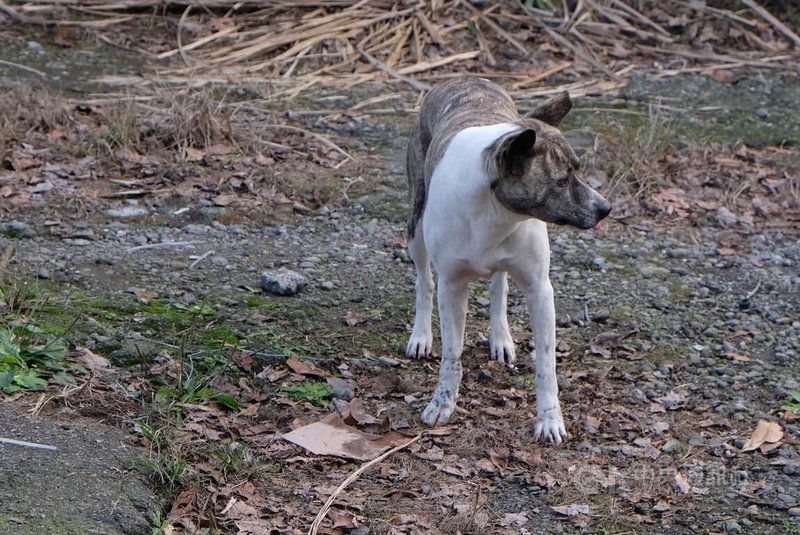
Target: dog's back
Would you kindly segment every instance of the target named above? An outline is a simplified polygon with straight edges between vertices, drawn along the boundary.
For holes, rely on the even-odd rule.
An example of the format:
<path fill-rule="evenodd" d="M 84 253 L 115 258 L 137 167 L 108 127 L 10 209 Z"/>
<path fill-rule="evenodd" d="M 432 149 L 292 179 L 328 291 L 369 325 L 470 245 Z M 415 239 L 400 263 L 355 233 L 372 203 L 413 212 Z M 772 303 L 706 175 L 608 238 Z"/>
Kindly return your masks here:
<path fill-rule="evenodd" d="M 417 224 L 424 211 L 428 188 L 433 170 L 444 154 L 448 144 L 454 135 L 468 127 L 518 121 L 519 117 L 516 107 L 510 97 L 502 88 L 483 78 L 465 77 L 450 80 L 436 87 L 425 97 L 410 138 L 407 156 L 407 170 L 411 208 L 408 221 L 408 234 L 410 238 L 414 237 Z"/>

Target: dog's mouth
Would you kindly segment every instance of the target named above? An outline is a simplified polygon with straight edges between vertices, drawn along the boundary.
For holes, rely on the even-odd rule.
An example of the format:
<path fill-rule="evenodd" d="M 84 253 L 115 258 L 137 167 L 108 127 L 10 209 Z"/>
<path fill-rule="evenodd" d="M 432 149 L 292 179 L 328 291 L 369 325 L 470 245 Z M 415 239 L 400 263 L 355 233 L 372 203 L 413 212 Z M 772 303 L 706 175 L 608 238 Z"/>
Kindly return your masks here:
<path fill-rule="evenodd" d="M 602 222 L 598 222 L 593 226 L 591 228 L 592 230 L 597 231 L 601 231 L 603 228 Z"/>

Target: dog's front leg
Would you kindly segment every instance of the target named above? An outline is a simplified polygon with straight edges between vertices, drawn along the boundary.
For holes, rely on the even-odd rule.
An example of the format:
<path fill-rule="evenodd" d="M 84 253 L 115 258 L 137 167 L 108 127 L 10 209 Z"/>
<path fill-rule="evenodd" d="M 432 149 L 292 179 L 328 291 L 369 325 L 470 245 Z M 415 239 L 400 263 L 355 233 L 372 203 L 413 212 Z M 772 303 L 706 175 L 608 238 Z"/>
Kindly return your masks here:
<path fill-rule="evenodd" d="M 535 438 L 549 441 L 556 444 L 561 443 L 567 436 L 559 402 L 555 354 L 555 313 L 553 291 L 548 275 L 544 273 L 523 285 L 530 319 L 535 339 L 536 400 L 537 406 L 537 421 L 535 425 Z"/>
<path fill-rule="evenodd" d="M 448 422 L 455 408 L 462 374 L 462 368 L 460 360 L 463 345 L 467 298 L 467 280 L 451 280 L 440 274 L 438 290 L 439 315 L 441 330 L 442 354 L 439 373 L 439 380 L 432 399 L 423 412 L 421 418 L 423 423 L 430 426 L 443 425 Z"/>

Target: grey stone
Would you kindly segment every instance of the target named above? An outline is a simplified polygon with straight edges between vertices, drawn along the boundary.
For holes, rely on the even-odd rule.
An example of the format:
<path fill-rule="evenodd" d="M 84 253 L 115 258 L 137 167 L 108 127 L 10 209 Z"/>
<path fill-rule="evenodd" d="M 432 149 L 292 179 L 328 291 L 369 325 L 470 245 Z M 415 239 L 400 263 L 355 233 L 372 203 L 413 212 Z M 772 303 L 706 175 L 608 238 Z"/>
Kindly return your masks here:
<path fill-rule="evenodd" d="M 648 265 L 640 267 L 639 271 L 642 276 L 647 277 L 661 276 L 669 274 L 669 269 L 658 266 Z"/>
<path fill-rule="evenodd" d="M 193 224 L 188 224 L 181 229 L 184 233 L 196 235 L 202 235 L 209 234 L 213 228 L 207 225 Z"/>
<path fill-rule="evenodd" d="M 738 218 L 731 211 L 724 207 L 719 207 L 717 211 L 716 216 L 717 223 L 721 226 L 726 228 L 734 226 L 738 222 Z"/>
<path fill-rule="evenodd" d="M 680 449 L 681 444 L 679 440 L 673 438 L 668 441 L 661 447 L 661 451 L 665 453 L 674 453 Z"/>
<path fill-rule="evenodd" d="M 210 259 L 211 264 L 215 266 L 222 267 L 228 266 L 230 262 L 224 257 L 222 256 L 212 256 Z"/>
<path fill-rule="evenodd" d="M 787 512 L 790 517 L 800 517 L 800 507 L 793 507 L 787 510 Z"/>
<path fill-rule="evenodd" d="M 742 529 L 740 524 L 734 519 L 729 519 L 724 522 L 723 527 L 725 533 L 740 533 Z"/>
<path fill-rule="evenodd" d="M 34 238 L 37 234 L 34 228 L 30 225 L 26 223 L 17 221 L 13 221 L 6 223 L 0 223 L 0 235 L 12 238 L 24 239 L 29 238 Z"/>
<path fill-rule="evenodd" d="M 334 377 L 326 378 L 326 381 L 333 391 L 333 398 L 340 399 L 348 401 L 354 398 L 354 386 L 349 382 L 343 379 Z"/>
<path fill-rule="evenodd" d="M 265 272 L 261 274 L 261 284 L 263 289 L 270 293 L 278 295 L 294 295 L 304 288 L 307 284 L 307 279 L 299 273 L 285 268 L 280 268 L 279 270 L 271 272 Z"/>
<path fill-rule="evenodd" d="M 147 210 L 143 207 L 131 205 L 126 205 L 121 207 L 111 208 L 104 210 L 103 213 L 108 216 L 114 218 L 130 218 L 143 216 L 147 214 Z"/>
<path fill-rule="evenodd" d="M 319 286 L 320 289 L 328 291 L 333 290 L 335 286 L 334 286 L 333 282 L 329 281 L 323 281 Z"/>

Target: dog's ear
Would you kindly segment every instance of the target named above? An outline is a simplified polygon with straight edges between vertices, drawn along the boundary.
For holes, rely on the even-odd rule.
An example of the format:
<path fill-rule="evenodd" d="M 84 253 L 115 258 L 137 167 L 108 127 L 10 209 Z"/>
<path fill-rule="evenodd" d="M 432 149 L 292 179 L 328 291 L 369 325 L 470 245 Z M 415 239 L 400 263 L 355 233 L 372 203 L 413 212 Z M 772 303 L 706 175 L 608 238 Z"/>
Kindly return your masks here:
<path fill-rule="evenodd" d="M 536 132 L 532 129 L 525 129 L 520 132 L 516 132 L 508 135 L 501 141 L 500 149 L 497 154 L 497 165 L 501 175 L 506 176 L 520 176 L 524 174 L 527 169 L 530 160 L 534 154 L 534 147 L 536 139 Z"/>
<path fill-rule="evenodd" d="M 548 99 L 526 115 L 526 117 L 534 118 L 554 127 L 558 126 L 571 109 L 573 104 L 570 95 L 565 91 Z"/>

